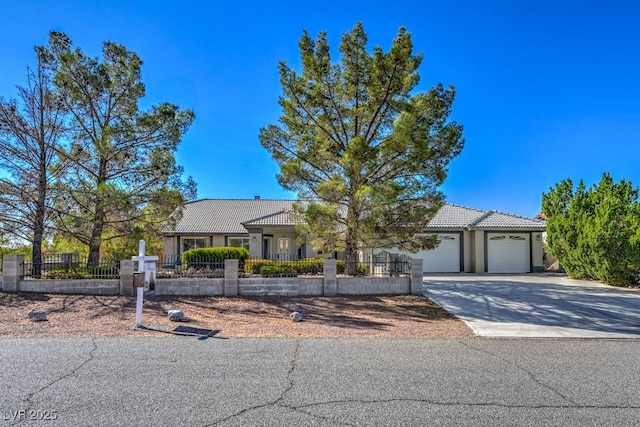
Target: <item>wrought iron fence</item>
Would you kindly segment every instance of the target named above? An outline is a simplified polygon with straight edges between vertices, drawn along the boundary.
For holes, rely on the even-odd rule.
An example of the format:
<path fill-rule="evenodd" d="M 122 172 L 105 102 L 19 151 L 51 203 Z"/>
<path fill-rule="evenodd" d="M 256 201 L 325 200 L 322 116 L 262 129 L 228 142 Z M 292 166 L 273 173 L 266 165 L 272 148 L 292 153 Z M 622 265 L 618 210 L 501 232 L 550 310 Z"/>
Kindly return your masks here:
<path fill-rule="evenodd" d="M 120 260 L 100 260 L 97 266 L 87 266 L 87 259 L 74 252 L 64 254 L 44 254 L 40 263 L 34 263 L 28 258 L 22 264 L 24 278 L 43 279 L 118 279 L 120 274 Z M 251 258 L 246 260 L 239 260 L 239 272 L 241 276 L 279 277 L 320 276 L 324 274 L 324 258 L 288 259 L 273 259 Z M 344 275 L 388 277 L 409 275 L 411 271 L 411 257 L 381 252 L 354 263 L 349 263 L 342 260 L 337 260 L 337 274 Z M 224 260 L 201 259 L 197 258 L 184 262 L 177 255 L 166 255 L 160 257 L 156 265 L 156 278 L 183 278 L 188 277 L 223 278 L 225 269 Z"/>
<path fill-rule="evenodd" d="M 224 277 L 224 260 L 214 260 L 207 258 L 193 258 L 188 261 L 183 263 L 180 257 L 175 255 L 164 255 L 157 260 L 156 275 L 156 279 L 171 278 L 200 277 L 207 278 L 217 278 Z"/>
<path fill-rule="evenodd" d="M 338 274 L 356 275 L 365 276 L 387 277 L 408 276 L 411 272 L 411 258 L 406 255 L 393 254 L 384 251 L 374 255 L 370 255 L 364 259 L 355 263 L 345 262 L 343 268 L 340 262 L 338 264 Z"/>
<path fill-rule="evenodd" d="M 65 253 L 63 254 L 43 254 L 41 262 L 37 263 L 30 259 L 25 259 L 22 265 L 23 274 L 25 278 L 40 279 L 117 279 L 120 275 L 120 260 L 99 260 L 97 265 L 87 266 L 87 257 L 82 257 L 77 253 Z"/>
<path fill-rule="evenodd" d="M 279 277 L 320 276 L 324 274 L 324 258 L 286 259 L 274 259 L 250 258 L 245 260 L 239 260 L 239 272 L 241 276 Z M 337 274 L 342 275 L 388 277 L 409 275 L 411 270 L 411 258 L 405 255 L 391 254 L 385 252 L 354 263 L 348 263 L 343 260 L 337 260 Z M 215 277 L 224 277 L 224 261 L 201 258 L 193 258 L 184 263 L 175 255 L 160 256 L 157 266 L 156 278 Z"/>

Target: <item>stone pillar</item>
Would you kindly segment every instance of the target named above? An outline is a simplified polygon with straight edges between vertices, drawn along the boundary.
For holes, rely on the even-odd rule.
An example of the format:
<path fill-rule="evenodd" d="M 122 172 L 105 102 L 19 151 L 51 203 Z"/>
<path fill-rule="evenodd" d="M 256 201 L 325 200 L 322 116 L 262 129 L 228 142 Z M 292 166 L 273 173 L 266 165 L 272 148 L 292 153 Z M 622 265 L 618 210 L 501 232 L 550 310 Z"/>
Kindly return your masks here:
<path fill-rule="evenodd" d="M 324 264 L 324 277 L 323 296 L 337 296 L 337 264 L 336 259 L 325 259 Z"/>
<path fill-rule="evenodd" d="M 411 294 L 416 295 L 423 295 L 423 259 L 412 259 L 411 266 L 411 276 L 410 281 L 411 285 Z"/>
<path fill-rule="evenodd" d="M 239 260 L 235 259 L 226 259 L 225 262 L 224 290 L 224 296 L 238 296 L 238 288 L 239 266 Z"/>
<path fill-rule="evenodd" d="M 19 292 L 19 285 L 24 276 L 23 271 L 24 255 L 3 255 L 3 271 L 2 290 L 5 292 Z"/>
<path fill-rule="evenodd" d="M 125 296 L 134 296 L 136 292 L 133 286 L 134 268 L 134 260 L 120 260 L 120 295 Z"/>

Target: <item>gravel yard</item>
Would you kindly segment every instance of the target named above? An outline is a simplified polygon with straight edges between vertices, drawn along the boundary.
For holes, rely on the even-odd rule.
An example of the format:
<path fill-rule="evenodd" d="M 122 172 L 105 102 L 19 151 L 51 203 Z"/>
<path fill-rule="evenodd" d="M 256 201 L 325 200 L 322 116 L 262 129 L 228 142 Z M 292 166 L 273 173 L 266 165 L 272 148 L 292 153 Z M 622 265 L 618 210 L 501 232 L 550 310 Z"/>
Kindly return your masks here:
<path fill-rule="evenodd" d="M 173 297 L 145 296 L 142 324 L 158 331 L 134 330 L 136 297 L 64 295 L 29 293 L 0 293 L 0 336 L 49 336 L 81 337 L 126 336 L 173 336 L 159 331 L 172 331 L 178 326 L 211 330 L 219 337 L 341 337 L 462 338 L 472 337 L 473 333 L 460 321 L 425 297 L 412 295 L 380 296 L 296 297 Z M 44 310 L 48 320 L 41 322 L 32 321 L 26 316 L 31 309 Z M 182 310 L 188 319 L 184 322 L 173 322 L 168 319 L 167 312 L 174 309 Z M 288 316 L 293 310 L 302 313 L 303 321 L 294 323 Z"/>

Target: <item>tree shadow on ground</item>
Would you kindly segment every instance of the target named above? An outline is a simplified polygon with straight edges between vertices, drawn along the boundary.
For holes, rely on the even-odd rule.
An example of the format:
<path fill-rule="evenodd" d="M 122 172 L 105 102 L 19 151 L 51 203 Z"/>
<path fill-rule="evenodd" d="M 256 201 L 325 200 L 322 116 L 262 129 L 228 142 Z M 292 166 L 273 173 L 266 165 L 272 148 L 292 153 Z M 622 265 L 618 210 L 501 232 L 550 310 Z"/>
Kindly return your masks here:
<path fill-rule="evenodd" d="M 515 280 L 460 280 L 452 281 L 435 279 L 425 283 L 425 293 L 461 317 L 499 323 L 520 323 L 541 326 L 561 327 L 597 331 L 640 335 L 640 295 L 638 291 L 606 286 L 592 286 L 576 284 L 532 283 Z"/>
<path fill-rule="evenodd" d="M 399 321 L 406 321 L 427 323 L 454 319 L 453 316 L 425 297 L 417 296 L 397 295 L 399 296 L 347 296 L 325 297 L 287 297 L 273 296 L 251 297 L 171 297 L 155 297 L 160 306 L 172 305 L 188 311 L 206 312 L 213 316 L 218 315 L 232 314 L 255 320 L 260 318 L 287 319 L 291 312 L 296 311 L 301 312 L 304 321 L 341 328 L 364 329 L 387 329 L 394 326 Z"/>

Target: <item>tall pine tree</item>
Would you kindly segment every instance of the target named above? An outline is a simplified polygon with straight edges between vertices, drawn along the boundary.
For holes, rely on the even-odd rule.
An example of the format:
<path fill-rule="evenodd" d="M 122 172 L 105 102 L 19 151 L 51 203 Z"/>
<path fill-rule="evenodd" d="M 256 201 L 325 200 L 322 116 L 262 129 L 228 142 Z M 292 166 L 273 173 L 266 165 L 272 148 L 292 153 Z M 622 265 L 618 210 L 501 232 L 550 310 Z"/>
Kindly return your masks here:
<path fill-rule="evenodd" d="M 303 71 L 298 74 L 282 62 L 279 67 L 283 94 L 279 100 L 283 113 L 278 124 L 272 124 L 260 130 L 260 141 L 280 166 L 279 181 L 284 188 L 297 192 L 300 199 L 307 201 L 298 205 L 306 228 L 318 248 L 329 251 L 345 250 L 352 274 L 360 248 L 393 247 L 411 250 L 434 246 L 436 241 L 418 236 L 442 204 L 444 197 L 438 188 L 446 178 L 448 164 L 463 148 L 462 127 L 449 119 L 455 94 L 454 87 L 444 88 L 441 84 L 424 92 L 415 92 L 419 79 L 418 69 L 423 56 L 414 54 L 411 34 L 401 27 L 388 53 L 376 46 L 371 54 L 367 50 L 368 39 L 361 24 L 357 23 L 351 32 L 344 34 L 340 45 L 341 63 L 332 63 L 326 35 L 323 31 L 315 41 L 304 31 L 299 43 Z"/>
<path fill-rule="evenodd" d="M 194 118 L 193 112 L 168 103 L 162 103 L 143 111 L 138 104 L 146 92 L 141 77 L 142 61 L 135 52 L 113 42 L 104 42 L 101 58 L 88 57 L 80 48 L 72 49 L 72 42 L 64 33 L 51 32 L 48 46 L 42 48 L 52 71 L 65 108 L 71 115 L 71 144 L 60 154 L 69 164 L 66 175 L 57 183 L 59 191 L 65 195 L 57 200 L 55 221 L 58 229 L 89 247 L 88 265 L 97 265 L 103 238 L 116 238 L 133 234 L 140 223 L 154 222 L 158 224 L 168 216 L 173 209 L 195 195 L 195 183 L 189 178 L 186 182 L 181 179 L 182 168 L 176 164 L 174 155 L 183 135 L 188 129 Z"/>

